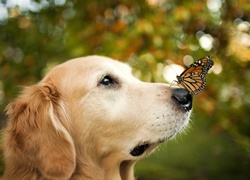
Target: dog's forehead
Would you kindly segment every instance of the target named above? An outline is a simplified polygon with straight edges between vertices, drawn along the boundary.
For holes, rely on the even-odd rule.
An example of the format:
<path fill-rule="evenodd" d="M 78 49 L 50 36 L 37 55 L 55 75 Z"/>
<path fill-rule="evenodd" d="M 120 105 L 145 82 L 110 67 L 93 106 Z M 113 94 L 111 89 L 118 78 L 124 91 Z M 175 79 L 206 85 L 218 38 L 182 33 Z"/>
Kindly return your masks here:
<path fill-rule="evenodd" d="M 130 73 L 131 71 L 131 69 L 127 64 L 120 62 L 119 61 L 108 58 L 98 57 L 98 58 L 90 60 L 90 62 L 94 67 L 98 67 L 98 69 L 106 71 L 110 71 L 126 73 Z M 85 61 L 84 59 L 83 61 Z"/>
<path fill-rule="evenodd" d="M 117 76 L 121 78 L 134 78 L 132 75 L 131 71 L 132 71 L 131 67 L 128 64 L 120 62 L 121 61 L 114 60 L 110 58 L 97 56 L 88 56 L 90 57 L 81 58 L 73 60 L 72 61 L 75 71 L 81 71 L 81 72 L 85 71 L 89 71 L 89 74 L 94 75 L 92 76 L 98 75 L 96 76 L 111 75 Z M 66 64 L 66 67 L 71 69 L 71 67 L 70 66 Z"/>
<path fill-rule="evenodd" d="M 126 64 L 113 59 L 99 56 L 88 56 L 88 57 L 73 59 L 59 65 L 52 69 L 43 80 L 44 81 L 52 80 L 55 85 L 58 83 L 58 86 L 66 86 L 69 84 L 77 83 L 78 84 L 84 82 L 84 81 L 89 82 L 89 86 L 94 86 L 97 80 L 98 81 L 105 76 L 112 76 L 121 79 L 125 81 L 140 81 L 132 75 L 130 66 Z"/>

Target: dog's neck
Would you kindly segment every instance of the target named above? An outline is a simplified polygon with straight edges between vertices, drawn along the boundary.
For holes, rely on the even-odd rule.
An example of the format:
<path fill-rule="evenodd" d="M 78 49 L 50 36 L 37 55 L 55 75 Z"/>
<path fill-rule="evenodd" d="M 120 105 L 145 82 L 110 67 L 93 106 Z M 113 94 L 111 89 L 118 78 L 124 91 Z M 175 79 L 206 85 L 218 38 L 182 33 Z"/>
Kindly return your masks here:
<path fill-rule="evenodd" d="M 136 161 L 127 160 L 119 162 L 119 161 L 115 162 L 113 161 L 117 158 L 114 158 L 114 154 L 110 154 L 102 159 L 101 161 L 97 161 L 98 158 L 93 158 L 89 156 L 82 157 L 78 155 L 76 166 L 76 170 L 71 179 L 89 179 L 102 180 L 106 179 L 111 180 L 134 180 L 134 166 L 136 162 Z"/>

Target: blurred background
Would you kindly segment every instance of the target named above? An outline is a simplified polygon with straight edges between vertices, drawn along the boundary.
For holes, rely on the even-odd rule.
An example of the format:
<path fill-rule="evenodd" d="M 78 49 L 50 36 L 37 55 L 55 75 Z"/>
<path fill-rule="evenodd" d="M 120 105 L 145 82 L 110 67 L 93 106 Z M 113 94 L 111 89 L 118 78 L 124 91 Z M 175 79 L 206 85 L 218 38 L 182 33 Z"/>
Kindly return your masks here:
<path fill-rule="evenodd" d="M 122 0 L 107 0 L 103 1 L 95 0 L 0 0 L 0 116 L 1 128 L 5 123 L 4 108 L 20 91 L 20 86 L 30 85 L 40 80 L 49 69 L 57 64 L 72 58 L 94 54 L 108 56 L 130 64 L 133 68 L 134 75 L 143 81 L 171 83 L 182 70 L 195 60 L 207 55 L 212 56 L 215 64 L 207 76 L 207 84 L 205 90 L 198 95 L 194 96 L 194 107 L 189 128 L 175 139 L 165 143 L 158 148 L 153 155 L 139 162 L 136 166 L 135 174 L 139 180 L 162 179 L 172 179 L 176 180 L 189 179 L 205 180 L 210 179 L 250 179 L 250 0 L 244 0 Z M 4 169 L 1 151 L 0 173 Z"/>

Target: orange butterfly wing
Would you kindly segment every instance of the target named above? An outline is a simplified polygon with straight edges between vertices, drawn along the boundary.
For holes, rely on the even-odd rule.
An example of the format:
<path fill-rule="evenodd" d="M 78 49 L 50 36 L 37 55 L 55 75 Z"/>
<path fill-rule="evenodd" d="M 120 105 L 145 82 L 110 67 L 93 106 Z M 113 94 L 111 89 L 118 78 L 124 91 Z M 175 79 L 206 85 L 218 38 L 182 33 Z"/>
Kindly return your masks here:
<path fill-rule="evenodd" d="M 206 56 L 196 61 L 192 64 L 179 76 L 177 76 L 177 83 L 181 85 L 189 91 L 189 93 L 195 95 L 199 93 L 205 88 L 206 82 L 206 78 L 205 78 L 208 71 L 213 65 L 214 64 L 211 57 L 210 56 Z"/>

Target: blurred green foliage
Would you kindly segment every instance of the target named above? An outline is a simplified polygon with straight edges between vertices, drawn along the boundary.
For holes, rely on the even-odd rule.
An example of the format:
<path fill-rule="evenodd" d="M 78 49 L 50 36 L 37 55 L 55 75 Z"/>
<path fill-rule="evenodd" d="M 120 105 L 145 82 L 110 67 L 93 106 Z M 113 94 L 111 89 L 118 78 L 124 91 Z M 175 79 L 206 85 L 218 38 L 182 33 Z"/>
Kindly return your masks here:
<path fill-rule="evenodd" d="M 205 1 L 191 0 L 187 1 L 181 0 L 172 1 L 168 0 L 109 0 L 101 1 L 95 0 L 73 1 L 59 0 L 31 0 L 29 4 L 20 4 L 18 0 L 13 5 L 14 0 L 0 0 L 0 110 L 2 111 L 9 101 L 15 97 L 20 90 L 18 85 L 29 85 L 40 80 L 50 67 L 71 58 L 93 54 L 108 56 L 131 64 L 137 77 L 145 81 L 158 82 L 167 82 L 163 75 L 164 68 L 170 62 L 184 66 L 185 58 L 197 59 L 210 54 L 215 62 L 214 68 L 207 78 L 207 86 L 202 93 L 194 97 L 194 112 L 192 124 L 187 134 L 182 136 L 178 143 L 167 143 L 160 148 L 162 150 L 137 165 L 136 174 L 142 179 L 151 179 L 155 176 L 159 179 L 248 179 L 250 175 L 250 68 L 250 0 L 209 0 Z"/>

